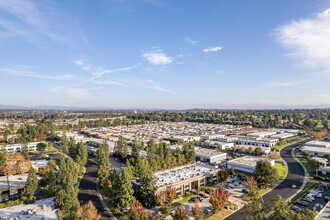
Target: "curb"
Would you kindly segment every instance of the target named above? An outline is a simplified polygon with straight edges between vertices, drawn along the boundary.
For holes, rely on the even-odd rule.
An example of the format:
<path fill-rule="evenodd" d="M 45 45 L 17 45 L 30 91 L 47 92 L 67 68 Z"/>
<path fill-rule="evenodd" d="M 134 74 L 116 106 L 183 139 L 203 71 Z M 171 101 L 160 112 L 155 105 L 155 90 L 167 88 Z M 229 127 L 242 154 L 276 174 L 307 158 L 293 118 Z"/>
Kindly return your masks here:
<path fill-rule="evenodd" d="M 303 164 L 294 156 L 294 152 L 295 148 L 293 150 L 292 148 L 291 154 L 294 159 L 303 167 L 304 173 L 305 175 L 304 180 L 302 185 L 297 192 L 287 199 L 286 201 L 290 202 L 292 198 L 293 198 L 304 188 L 308 181 L 309 174 L 307 170 Z"/>

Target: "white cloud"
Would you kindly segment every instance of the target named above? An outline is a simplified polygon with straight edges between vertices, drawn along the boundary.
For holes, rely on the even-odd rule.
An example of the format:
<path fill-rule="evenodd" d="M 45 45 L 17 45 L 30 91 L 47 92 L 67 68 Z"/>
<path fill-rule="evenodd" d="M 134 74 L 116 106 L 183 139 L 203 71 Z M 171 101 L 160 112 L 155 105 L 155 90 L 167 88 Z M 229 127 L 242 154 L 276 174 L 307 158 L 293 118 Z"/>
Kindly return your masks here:
<path fill-rule="evenodd" d="M 169 90 L 167 87 L 160 84 L 156 83 L 152 80 L 148 80 L 147 82 L 151 85 L 149 87 L 158 91 L 166 93 L 173 93 L 173 91 Z"/>
<path fill-rule="evenodd" d="M 128 87 L 128 85 L 115 81 L 103 81 L 97 80 L 92 82 L 99 85 L 115 85 L 123 87 Z"/>
<path fill-rule="evenodd" d="M 206 53 L 210 52 L 214 52 L 219 51 L 223 49 L 223 47 L 217 46 L 218 47 L 213 47 L 205 49 L 203 49 L 203 52 L 207 52 Z"/>
<path fill-rule="evenodd" d="M 193 40 L 191 38 L 187 37 L 184 39 L 187 43 L 193 44 L 191 45 L 195 45 L 199 43 L 199 41 Z"/>
<path fill-rule="evenodd" d="M 304 83 L 306 81 L 293 81 L 289 82 L 275 83 L 272 83 L 273 86 L 282 87 L 289 87 Z"/>
<path fill-rule="evenodd" d="M 290 51 L 289 55 L 298 59 L 306 67 L 315 68 L 319 68 L 323 69 L 322 73 L 326 73 L 330 74 L 330 9 L 327 9 L 308 18 L 292 21 L 284 25 L 279 27 L 275 32 L 277 39 L 283 46 L 287 47 Z"/>
<path fill-rule="evenodd" d="M 15 36 L 19 35 L 24 36 L 30 40 L 33 38 L 33 40 L 37 39 L 36 34 L 40 34 L 45 36 L 55 41 L 62 41 L 65 39 L 53 30 L 54 25 L 52 24 L 51 19 L 53 12 L 50 8 L 40 4 L 37 5 L 36 2 L 29 0 L 14 0 L 16 1 L 8 0 L 0 0 L 0 10 L 5 12 L 15 19 L 7 19 L 7 17 L 2 16 L 1 19 L 0 26 L 4 28 L 6 32 L 2 35 L 9 37 L 10 36 Z M 47 11 L 47 16 L 42 12 Z"/>
<path fill-rule="evenodd" d="M 154 65 L 165 65 L 169 64 L 173 62 L 173 58 L 168 56 L 161 50 L 155 50 L 143 54 L 143 57 L 150 63 Z"/>
<path fill-rule="evenodd" d="M 71 75 L 63 75 L 59 76 L 45 75 L 29 71 L 19 70 L 10 69 L 4 68 L 0 68 L 0 73 L 5 73 L 3 74 L 18 76 L 36 78 L 42 79 L 59 80 L 66 80 L 71 79 L 75 76 Z"/>
<path fill-rule="evenodd" d="M 97 71 L 92 72 L 92 75 L 96 77 L 100 77 L 104 75 L 105 74 L 117 72 L 120 72 L 129 71 L 135 68 L 137 68 L 137 66 L 135 65 L 133 66 L 125 67 L 121 68 L 111 69 L 104 69 L 103 67 L 99 67 Z"/>

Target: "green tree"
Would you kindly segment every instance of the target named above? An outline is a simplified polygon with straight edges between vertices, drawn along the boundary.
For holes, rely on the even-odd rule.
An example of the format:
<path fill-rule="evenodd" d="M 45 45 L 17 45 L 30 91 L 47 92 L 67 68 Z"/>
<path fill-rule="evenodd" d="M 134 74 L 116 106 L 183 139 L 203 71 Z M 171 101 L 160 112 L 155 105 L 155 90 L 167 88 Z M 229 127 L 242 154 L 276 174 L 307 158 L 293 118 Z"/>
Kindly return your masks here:
<path fill-rule="evenodd" d="M 259 147 L 258 146 L 255 150 L 255 152 L 257 155 L 258 156 L 262 153 L 262 149 Z"/>
<path fill-rule="evenodd" d="M 147 166 L 142 166 L 142 168 L 140 176 L 138 180 L 138 182 L 140 185 L 138 191 L 138 196 L 142 202 L 145 206 L 150 207 L 154 205 L 155 201 L 155 194 L 156 186 L 155 188 L 156 182 L 156 180 L 152 172 L 150 172 L 150 168 Z"/>
<path fill-rule="evenodd" d="M 39 182 L 36 173 L 35 169 L 31 166 L 29 172 L 27 180 L 25 187 L 25 191 L 28 196 L 34 196 L 34 195 L 38 188 L 38 184 Z"/>
<path fill-rule="evenodd" d="M 24 144 L 22 148 L 22 150 L 21 154 L 27 159 L 28 159 L 29 153 L 28 147 Z"/>
<path fill-rule="evenodd" d="M 39 151 L 42 155 L 43 153 L 46 149 L 48 145 L 46 143 L 42 142 L 40 143 L 38 143 L 36 147 L 37 147 L 37 151 Z"/>
<path fill-rule="evenodd" d="M 247 213 L 251 219 L 256 220 L 261 220 L 266 219 L 267 214 L 272 210 L 272 207 L 268 204 L 264 204 L 263 198 L 262 198 L 258 192 L 254 193 L 249 192 L 248 194 L 243 197 L 243 200 L 245 203 L 244 207 L 242 208 L 242 212 Z"/>
<path fill-rule="evenodd" d="M 105 140 L 99 147 L 97 154 L 98 166 L 98 175 L 101 185 L 103 184 L 103 181 L 109 178 L 111 166 L 110 167 L 109 156 L 109 147 Z"/>
<path fill-rule="evenodd" d="M 135 201 L 135 197 L 133 196 L 134 190 L 133 191 L 131 180 L 133 176 L 132 176 L 131 172 L 128 167 L 127 169 L 126 166 L 123 170 L 123 172 L 120 176 L 120 182 L 119 199 L 119 203 L 121 207 L 128 207 L 132 205 Z"/>
<path fill-rule="evenodd" d="M 266 188 L 269 186 L 274 184 L 279 178 L 277 171 L 275 168 L 273 168 L 268 160 L 259 160 L 258 162 L 257 160 L 256 168 L 254 174 L 255 179 L 261 186 Z"/>

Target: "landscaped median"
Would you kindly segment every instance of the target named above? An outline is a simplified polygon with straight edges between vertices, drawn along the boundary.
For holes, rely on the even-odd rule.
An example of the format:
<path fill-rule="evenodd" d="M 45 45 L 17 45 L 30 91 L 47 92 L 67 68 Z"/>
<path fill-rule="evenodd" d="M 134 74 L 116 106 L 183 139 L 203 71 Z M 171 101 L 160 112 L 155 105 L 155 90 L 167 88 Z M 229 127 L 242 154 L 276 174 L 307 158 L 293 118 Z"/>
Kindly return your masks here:
<path fill-rule="evenodd" d="M 211 215 L 210 217 L 206 217 L 205 220 L 217 220 L 222 219 L 232 213 L 232 211 L 223 208 L 223 209 L 215 214 Z"/>
<path fill-rule="evenodd" d="M 315 182 L 307 182 L 304 188 L 292 199 L 291 200 L 290 202 L 292 205 L 299 201 L 303 198 L 304 198 L 304 196 L 308 194 L 309 191 L 316 188 L 319 184 Z"/>
<path fill-rule="evenodd" d="M 273 147 L 275 149 L 280 150 L 289 145 L 297 143 L 308 139 L 310 138 L 306 137 L 304 138 L 302 138 L 288 143 L 284 143 L 279 145 L 277 145 Z"/>
<path fill-rule="evenodd" d="M 302 159 L 300 161 L 305 167 L 309 174 L 310 173 L 315 173 L 315 168 L 312 164 L 311 161 L 306 160 Z"/>

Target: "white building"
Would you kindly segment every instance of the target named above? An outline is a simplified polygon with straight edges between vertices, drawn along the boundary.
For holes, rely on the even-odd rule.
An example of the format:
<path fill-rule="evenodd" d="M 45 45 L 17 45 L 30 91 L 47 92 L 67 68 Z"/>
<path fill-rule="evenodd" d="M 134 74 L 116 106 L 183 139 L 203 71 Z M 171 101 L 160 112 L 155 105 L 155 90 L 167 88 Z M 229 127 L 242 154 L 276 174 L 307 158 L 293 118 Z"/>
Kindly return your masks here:
<path fill-rule="evenodd" d="M 197 148 L 199 149 L 195 149 L 196 156 L 196 160 L 199 161 L 205 162 L 216 163 L 220 162 L 226 159 L 227 158 L 227 154 L 225 153 L 219 152 L 215 150 L 211 149 L 201 148 Z"/>
<path fill-rule="evenodd" d="M 255 171 L 256 165 L 259 160 L 266 160 L 270 162 L 271 166 L 274 166 L 275 164 L 275 160 L 257 157 L 247 156 L 243 156 L 245 157 L 241 157 L 228 161 L 227 164 L 227 169 L 231 169 L 232 168 L 235 170 L 241 171 L 249 173 L 253 173 Z"/>
<path fill-rule="evenodd" d="M 235 142 L 236 144 L 241 145 L 252 145 L 257 146 L 270 147 L 274 147 L 279 140 L 277 139 L 263 138 L 255 137 L 241 136 L 237 136 L 237 140 Z"/>
<path fill-rule="evenodd" d="M 31 204 L 26 204 L 14 206 L 6 208 L 0 209 L 0 218 L 3 220 L 12 220 L 16 219 L 25 220 L 39 220 L 43 219 L 48 220 L 60 220 L 60 216 L 58 211 L 59 210 L 55 209 L 56 203 L 55 197 L 45 199 L 41 200 L 37 200 L 35 203 Z"/>
<path fill-rule="evenodd" d="M 170 145 L 169 148 L 172 152 L 176 152 L 178 150 L 176 149 L 183 150 L 183 146 L 178 144 L 174 145 Z"/>
<path fill-rule="evenodd" d="M 249 153 L 249 148 L 251 147 L 253 150 L 253 154 L 255 151 L 255 149 L 259 147 L 260 149 L 261 147 L 262 152 L 260 153 L 268 155 L 269 153 L 270 155 L 271 149 L 270 147 L 255 146 L 251 145 L 237 145 L 238 149 L 238 151 L 243 152 L 241 153 Z M 244 148 L 244 152 L 243 151 Z"/>
<path fill-rule="evenodd" d="M 320 167 L 320 172 L 324 175 L 330 175 L 330 167 L 328 166 L 323 166 L 325 167 Z"/>
<path fill-rule="evenodd" d="M 172 139 L 174 140 L 187 142 L 200 141 L 201 139 L 201 137 L 197 136 L 183 136 L 179 135 L 181 136 L 173 136 Z"/>
<path fill-rule="evenodd" d="M 225 135 L 223 134 L 213 134 L 209 135 L 205 135 L 201 136 L 201 139 L 204 140 L 216 140 L 220 138 L 225 137 Z"/>
<path fill-rule="evenodd" d="M 316 140 L 312 141 L 305 143 L 306 146 L 311 147 L 326 148 L 330 148 L 330 142 L 324 141 L 319 141 Z"/>
<path fill-rule="evenodd" d="M 328 154 L 330 154 L 330 148 L 319 147 L 315 147 L 305 146 L 301 148 L 302 151 L 306 151 L 310 153 L 310 155 L 314 156 L 318 156 L 322 157 Z"/>
<path fill-rule="evenodd" d="M 213 141 L 212 141 L 208 140 L 204 143 L 206 146 L 218 148 L 222 150 L 226 150 L 226 148 L 231 149 L 232 149 L 232 148 L 234 145 L 234 143 L 230 142 Z"/>
<path fill-rule="evenodd" d="M 260 132 L 252 133 L 248 134 L 248 136 L 262 138 L 269 137 L 278 133 L 275 131 L 262 131 L 264 132 Z"/>
<path fill-rule="evenodd" d="M 24 145 L 22 144 L 7 144 L 9 145 L 5 145 L 5 149 L 6 149 L 8 153 L 15 153 L 22 152 Z M 44 143 L 48 144 L 45 142 L 31 142 L 25 145 L 28 147 L 29 152 L 37 151 L 37 144 L 40 143 Z M 4 146 L 0 145 L 1 148 L 4 148 L 2 147 Z M 48 149 L 47 147 L 46 150 Z"/>

